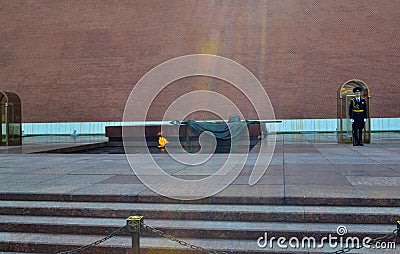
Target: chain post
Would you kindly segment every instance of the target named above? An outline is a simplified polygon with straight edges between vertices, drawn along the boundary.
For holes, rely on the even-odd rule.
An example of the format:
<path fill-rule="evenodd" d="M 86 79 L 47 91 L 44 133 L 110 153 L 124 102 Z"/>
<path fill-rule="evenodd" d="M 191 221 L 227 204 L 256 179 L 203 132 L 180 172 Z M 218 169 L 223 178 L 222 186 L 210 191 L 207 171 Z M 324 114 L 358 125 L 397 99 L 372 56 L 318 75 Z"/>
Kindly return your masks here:
<path fill-rule="evenodd" d="M 132 254 L 140 254 L 140 231 L 143 224 L 143 216 L 130 216 L 126 219 L 127 221 L 127 230 L 131 233 L 132 237 Z"/>

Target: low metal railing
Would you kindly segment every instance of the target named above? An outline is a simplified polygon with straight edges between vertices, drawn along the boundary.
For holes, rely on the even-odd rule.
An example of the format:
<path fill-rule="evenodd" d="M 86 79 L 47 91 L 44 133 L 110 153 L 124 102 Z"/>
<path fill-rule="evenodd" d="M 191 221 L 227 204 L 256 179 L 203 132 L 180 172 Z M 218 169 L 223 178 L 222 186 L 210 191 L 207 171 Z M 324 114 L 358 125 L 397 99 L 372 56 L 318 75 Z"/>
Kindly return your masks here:
<path fill-rule="evenodd" d="M 173 236 L 151 226 L 144 223 L 144 216 L 131 216 L 126 219 L 126 225 L 121 227 L 104 237 L 94 242 L 84 246 L 67 251 L 56 253 L 59 254 L 72 254 L 81 252 L 90 248 L 94 247 L 123 232 L 124 231 L 130 232 L 132 239 L 132 254 L 140 254 L 140 235 L 142 230 L 146 230 L 150 232 L 155 235 L 168 239 L 181 245 L 182 246 L 198 251 L 210 254 L 227 254 L 232 252 L 220 251 L 214 250 L 195 245 L 179 239 Z M 398 227 L 392 232 L 380 237 L 372 239 L 365 244 L 371 245 L 382 242 L 391 240 L 397 238 L 397 242 L 400 242 L 400 220 L 396 222 Z M 329 254 L 336 254 L 347 253 L 355 249 L 361 249 L 366 246 L 362 245 L 351 246 L 353 247 L 347 247 L 331 253 Z"/>

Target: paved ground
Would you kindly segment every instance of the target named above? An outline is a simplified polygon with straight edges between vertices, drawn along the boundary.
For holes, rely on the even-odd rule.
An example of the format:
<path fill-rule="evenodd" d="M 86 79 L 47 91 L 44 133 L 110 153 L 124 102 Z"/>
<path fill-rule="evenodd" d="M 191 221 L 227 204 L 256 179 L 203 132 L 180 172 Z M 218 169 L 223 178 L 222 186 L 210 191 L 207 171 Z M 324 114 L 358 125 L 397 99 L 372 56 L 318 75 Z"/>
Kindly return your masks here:
<path fill-rule="evenodd" d="M 335 134 L 287 134 L 278 136 L 275 153 L 266 173 L 256 185 L 248 186 L 249 171 L 244 170 L 230 186 L 214 196 L 223 197 L 306 197 L 337 198 L 400 198 L 400 133 L 382 133 L 373 135 L 374 143 L 361 147 L 353 147 L 352 145 L 335 143 Z M 30 152 L 35 151 L 35 142 L 25 144 L 23 148 L 1 148 L 0 161 L 0 193 L 41 193 L 119 195 L 156 195 L 145 186 L 141 182 L 134 174 L 124 154 L 22 154 L 25 147 L 29 147 Z M 206 166 L 188 167 L 175 162 L 166 154 L 154 154 L 154 159 L 166 168 L 169 173 L 187 179 L 191 179 L 205 176 L 213 172 L 212 165 L 219 165 L 227 156 L 223 154 L 217 154 L 212 162 Z M 37 150 L 43 150 L 45 146 L 54 146 L 54 142 L 45 143 L 36 142 Z M 143 154 L 134 154 L 134 163 L 140 164 Z M 76 143 L 80 141 L 84 143 L 99 142 L 105 140 L 85 140 L 82 136 Z M 57 146 L 75 144 L 72 142 L 61 142 Z M 251 154 L 246 166 L 251 166 L 253 154 Z M 160 180 L 155 177 L 155 181 Z"/>
<path fill-rule="evenodd" d="M 45 151 L 62 148 L 72 147 L 79 146 L 96 143 L 105 142 L 108 140 L 105 136 L 79 136 L 75 137 L 69 136 L 31 136 L 23 138 L 23 146 L 9 146 L 11 147 L 4 146 L 0 146 L 0 154 L 26 154 Z"/>

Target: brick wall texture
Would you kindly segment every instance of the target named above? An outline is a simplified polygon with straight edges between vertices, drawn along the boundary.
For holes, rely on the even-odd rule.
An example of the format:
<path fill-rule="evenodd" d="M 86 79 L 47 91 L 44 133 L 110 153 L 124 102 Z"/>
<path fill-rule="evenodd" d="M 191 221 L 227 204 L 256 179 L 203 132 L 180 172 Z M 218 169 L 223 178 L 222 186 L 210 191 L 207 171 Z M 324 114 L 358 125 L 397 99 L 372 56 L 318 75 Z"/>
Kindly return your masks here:
<path fill-rule="evenodd" d="M 337 91 L 340 85 L 350 79 L 361 79 L 371 88 L 371 117 L 400 117 L 400 0 L 381 1 L 373 0 L 248 0 L 197 0 L 34 0 L 0 0 L 0 89 L 17 92 L 23 101 L 23 122 L 38 122 L 121 121 L 126 100 L 135 84 L 144 74 L 157 65 L 172 58 L 188 54 L 211 53 L 229 58 L 247 67 L 260 81 L 269 95 L 275 110 L 276 117 L 280 119 L 335 118 L 337 114 Z M 254 117 L 250 102 L 238 91 L 223 81 L 202 77 L 191 77 L 172 83 L 164 92 L 164 96 L 159 96 L 150 109 L 149 120 L 161 120 L 163 112 L 174 99 L 183 94 L 198 89 L 208 89 L 220 92 L 237 103 L 248 119 Z M 199 113 L 198 117 L 208 117 Z"/>

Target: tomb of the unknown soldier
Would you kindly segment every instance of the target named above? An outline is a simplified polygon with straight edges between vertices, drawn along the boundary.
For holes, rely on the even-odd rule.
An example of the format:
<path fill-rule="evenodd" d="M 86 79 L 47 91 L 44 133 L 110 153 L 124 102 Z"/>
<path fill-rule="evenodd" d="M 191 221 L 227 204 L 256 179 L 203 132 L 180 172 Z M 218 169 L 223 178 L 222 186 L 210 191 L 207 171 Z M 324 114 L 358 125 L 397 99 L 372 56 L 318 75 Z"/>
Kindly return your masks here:
<path fill-rule="evenodd" d="M 21 0 L 0 0 L 0 253 L 51 253 L 64 254 L 83 253 L 178 254 L 315 253 L 400 254 L 400 83 L 400 1 L 352 0 L 130 0 L 35 1 Z"/>

